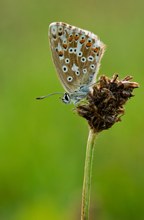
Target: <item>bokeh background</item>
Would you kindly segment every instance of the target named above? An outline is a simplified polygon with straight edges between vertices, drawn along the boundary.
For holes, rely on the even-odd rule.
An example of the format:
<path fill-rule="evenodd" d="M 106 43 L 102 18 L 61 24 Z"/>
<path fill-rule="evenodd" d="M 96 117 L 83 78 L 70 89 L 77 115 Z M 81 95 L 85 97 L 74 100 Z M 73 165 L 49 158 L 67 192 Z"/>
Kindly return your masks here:
<path fill-rule="evenodd" d="M 134 91 L 135 97 L 130 100 L 126 106 L 126 114 L 122 118 L 122 122 L 115 125 L 110 129 L 101 133 L 97 141 L 94 158 L 92 184 L 91 215 L 90 220 L 144 220 L 144 214 L 144 97 L 144 20 L 144 0 L 123 0 L 119 1 L 81 0 L 77 1 L 37 0 L 1 0 L 0 5 L 0 110 L 0 220 L 80 220 L 80 207 L 86 144 L 88 132 L 87 123 L 73 112 L 73 105 L 64 105 L 57 96 L 41 101 L 36 101 L 35 97 L 57 91 L 63 91 L 52 62 L 47 35 L 48 25 L 54 21 L 62 21 L 97 33 L 107 46 L 107 50 L 103 58 L 99 74 L 105 74 L 110 77 L 117 72 L 121 78 L 127 75 L 133 75 L 135 81 L 139 82 L 141 87 Z"/>

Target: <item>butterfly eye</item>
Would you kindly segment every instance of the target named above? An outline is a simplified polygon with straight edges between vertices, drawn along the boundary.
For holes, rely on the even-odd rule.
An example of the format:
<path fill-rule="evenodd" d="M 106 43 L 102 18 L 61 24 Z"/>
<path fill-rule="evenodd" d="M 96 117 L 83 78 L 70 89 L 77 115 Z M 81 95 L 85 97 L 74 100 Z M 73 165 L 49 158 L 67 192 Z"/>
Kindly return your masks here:
<path fill-rule="evenodd" d="M 68 76 L 67 79 L 68 82 L 72 82 L 73 78 L 74 77 Z"/>
<path fill-rule="evenodd" d="M 68 67 L 64 65 L 62 68 L 62 69 L 65 74 L 68 70 Z"/>
<path fill-rule="evenodd" d="M 69 97 L 68 94 L 65 94 L 65 100 L 68 101 L 69 101 Z"/>
<path fill-rule="evenodd" d="M 65 93 L 62 99 L 62 100 L 65 104 L 69 104 L 71 100 L 71 99 L 68 93 Z"/>

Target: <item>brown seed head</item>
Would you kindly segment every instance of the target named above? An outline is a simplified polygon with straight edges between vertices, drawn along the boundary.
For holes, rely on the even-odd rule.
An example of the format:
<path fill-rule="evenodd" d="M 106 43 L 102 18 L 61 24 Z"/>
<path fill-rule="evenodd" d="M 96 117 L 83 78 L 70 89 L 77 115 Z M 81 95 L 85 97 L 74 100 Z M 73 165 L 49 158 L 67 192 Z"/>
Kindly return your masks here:
<path fill-rule="evenodd" d="M 130 76 L 126 76 L 123 80 L 119 80 L 117 74 L 116 74 L 110 79 L 105 76 L 101 76 L 98 82 L 93 86 L 92 91 L 93 92 L 89 92 L 86 98 L 87 102 L 84 104 L 80 103 L 76 108 L 77 111 L 79 115 L 85 118 L 88 122 L 90 126 L 94 131 L 95 132 L 99 132 L 101 131 L 109 128 L 116 123 L 116 122 L 121 121 L 121 116 L 124 115 L 124 106 L 123 106 L 126 102 L 126 101 L 134 95 L 132 93 L 133 89 L 134 89 L 139 87 L 138 83 L 129 81 L 133 78 Z"/>

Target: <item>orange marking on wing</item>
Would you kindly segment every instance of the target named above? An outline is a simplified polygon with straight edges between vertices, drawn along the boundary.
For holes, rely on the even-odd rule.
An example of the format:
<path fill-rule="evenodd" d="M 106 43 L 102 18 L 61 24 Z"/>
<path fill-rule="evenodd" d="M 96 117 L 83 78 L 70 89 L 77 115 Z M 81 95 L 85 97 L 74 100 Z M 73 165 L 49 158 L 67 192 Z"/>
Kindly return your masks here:
<path fill-rule="evenodd" d="M 61 56 L 63 56 L 63 51 L 58 51 L 58 55 Z"/>
<path fill-rule="evenodd" d="M 98 53 L 100 51 L 100 47 L 95 47 L 97 48 L 92 48 L 92 50 L 96 53 Z"/>
<path fill-rule="evenodd" d="M 86 44 L 86 47 L 90 47 L 92 44 L 93 43 L 89 42 Z"/>
<path fill-rule="evenodd" d="M 79 36 L 75 36 L 74 39 L 77 41 L 79 38 Z"/>
<path fill-rule="evenodd" d="M 69 42 L 72 42 L 73 38 L 73 36 L 70 36 L 68 39 Z"/>
<path fill-rule="evenodd" d="M 79 43 L 83 44 L 85 41 L 85 39 L 83 39 L 79 41 L 81 42 Z"/>
<path fill-rule="evenodd" d="M 67 44 L 63 44 L 63 46 L 66 50 L 67 47 Z"/>

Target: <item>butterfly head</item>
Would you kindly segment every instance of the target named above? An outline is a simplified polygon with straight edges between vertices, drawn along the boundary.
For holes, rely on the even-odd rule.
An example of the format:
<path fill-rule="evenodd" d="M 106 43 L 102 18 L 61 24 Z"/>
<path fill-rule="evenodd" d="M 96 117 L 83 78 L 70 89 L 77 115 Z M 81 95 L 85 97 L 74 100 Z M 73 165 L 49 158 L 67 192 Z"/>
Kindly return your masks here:
<path fill-rule="evenodd" d="M 71 98 L 69 94 L 70 93 L 64 93 L 64 97 L 63 95 L 62 100 L 65 104 L 70 104 L 71 102 Z"/>
<path fill-rule="evenodd" d="M 90 91 L 90 87 L 86 85 L 81 85 L 83 86 L 80 86 L 78 90 L 76 90 L 72 93 L 66 93 L 68 92 L 64 93 L 64 94 L 62 98 L 62 100 L 65 104 L 69 104 L 73 103 L 75 105 L 87 96 L 88 92 Z"/>

